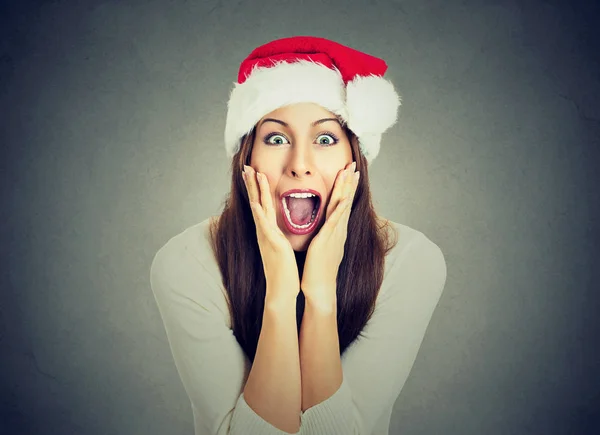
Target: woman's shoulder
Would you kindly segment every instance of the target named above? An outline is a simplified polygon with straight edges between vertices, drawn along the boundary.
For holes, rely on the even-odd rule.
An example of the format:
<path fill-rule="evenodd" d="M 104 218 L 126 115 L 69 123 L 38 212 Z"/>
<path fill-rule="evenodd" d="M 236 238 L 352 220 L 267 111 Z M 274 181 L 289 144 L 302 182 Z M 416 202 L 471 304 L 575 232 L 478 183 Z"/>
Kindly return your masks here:
<path fill-rule="evenodd" d="M 210 241 L 209 228 L 211 217 L 184 229 L 168 239 L 158 250 L 153 258 L 151 268 L 154 274 L 159 274 L 163 276 L 169 276 L 179 280 L 191 277 L 212 280 L 217 284 L 221 282 L 219 278 L 218 267 L 214 258 Z"/>
<path fill-rule="evenodd" d="M 187 310 L 180 315 L 186 318 L 189 308 L 197 311 L 200 307 L 202 313 L 212 313 L 222 317 L 225 325 L 231 329 L 231 324 L 226 293 L 224 289 L 217 262 L 212 252 L 209 231 L 210 218 L 186 228 L 168 239 L 158 250 L 152 262 L 150 270 L 150 279 L 152 288 L 157 300 L 161 304 L 178 300 L 175 310 L 179 309 Z M 176 311 L 172 315 L 179 315 Z"/>
<path fill-rule="evenodd" d="M 446 280 L 447 268 L 443 252 L 435 242 L 421 231 L 408 225 L 388 220 L 389 225 L 395 229 L 398 234 L 397 244 L 386 258 L 386 266 L 381 291 L 381 295 L 410 292 L 413 287 L 418 294 L 439 294 Z M 422 289 L 428 286 L 433 287 L 433 293 Z M 402 282 L 406 285 L 398 286 L 398 282 Z"/>
<path fill-rule="evenodd" d="M 213 218 L 211 217 L 185 228 L 169 238 L 159 249 L 157 253 L 165 255 L 181 255 L 185 252 L 198 258 L 203 256 L 210 248 L 208 229 Z"/>
<path fill-rule="evenodd" d="M 377 216 L 377 224 L 380 231 L 384 231 L 389 244 L 393 245 L 395 247 L 389 252 L 391 254 L 398 252 L 403 245 L 404 245 L 415 236 L 416 231 L 412 228 L 381 216 Z"/>
<path fill-rule="evenodd" d="M 396 242 L 394 248 L 390 251 L 389 256 L 392 260 L 392 262 L 399 257 L 405 256 L 408 251 L 416 249 L 420 246 L 424 246 L 426 250 L 433 251 L 440 250 L 438 245 L 420 230 L 403 223 L 393 221 L 382 217 L 377 217 L 381 228 L 385 226 L 391 241 Z"/>

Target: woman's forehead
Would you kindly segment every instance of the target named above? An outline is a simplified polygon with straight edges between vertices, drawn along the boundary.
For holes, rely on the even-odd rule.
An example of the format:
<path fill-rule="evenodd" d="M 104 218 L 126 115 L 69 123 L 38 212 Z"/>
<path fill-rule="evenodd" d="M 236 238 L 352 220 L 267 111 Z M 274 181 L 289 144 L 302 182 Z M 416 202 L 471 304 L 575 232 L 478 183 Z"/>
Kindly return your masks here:
<path fill-rule="evenodd" d="M 318 119 L 327 117 L 332 118 L 339 118 L 337 115 L 323 107 L 314 103 L 295 103 L 275 109 L 262 117 L 261 120 L 268 118 L 278 118 L 284 121 L 291 123 L 295 121 L 305 123 L 310 123 Z"/>

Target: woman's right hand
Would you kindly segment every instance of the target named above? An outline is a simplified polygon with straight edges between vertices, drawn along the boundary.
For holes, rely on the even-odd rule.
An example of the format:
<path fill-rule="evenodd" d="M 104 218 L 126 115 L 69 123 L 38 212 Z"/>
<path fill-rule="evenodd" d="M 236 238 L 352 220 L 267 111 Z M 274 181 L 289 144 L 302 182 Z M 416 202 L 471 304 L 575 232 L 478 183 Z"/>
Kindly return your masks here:
<path fill-rule="evenodd" d="M 298 268 L 293 248 L 277 224 L 276 214 L 267 177 L 262 173 L 260 178 L 254 168 L 244 165 L 245 170 L 243 176 L 249 198 L 256 229 L 257 237 L 265 274 L 267 297 L 272 301 L 284 299 L 291 297 L 295 302 L 300 290 Z"/>

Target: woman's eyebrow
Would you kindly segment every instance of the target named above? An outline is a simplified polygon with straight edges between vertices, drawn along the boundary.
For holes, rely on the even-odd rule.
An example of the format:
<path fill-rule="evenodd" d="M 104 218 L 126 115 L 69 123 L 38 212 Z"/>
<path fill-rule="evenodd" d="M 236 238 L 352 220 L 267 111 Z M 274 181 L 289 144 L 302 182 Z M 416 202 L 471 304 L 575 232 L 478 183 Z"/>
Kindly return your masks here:
<path fill-rule="evenodd" d="M 265 118 L 259 125 L 259 129 L 261 125 L 268 121 L 278 123 L 288 128 L 289 128 L 289 124 L 283 121 L 277 119 L 271 118 Z M 340 121 L 336 118 L 326 118 L 315 121 L 311 124 L 312 128 L 319 124 L 329 121 L 334 121 L 341 125 Z"/>

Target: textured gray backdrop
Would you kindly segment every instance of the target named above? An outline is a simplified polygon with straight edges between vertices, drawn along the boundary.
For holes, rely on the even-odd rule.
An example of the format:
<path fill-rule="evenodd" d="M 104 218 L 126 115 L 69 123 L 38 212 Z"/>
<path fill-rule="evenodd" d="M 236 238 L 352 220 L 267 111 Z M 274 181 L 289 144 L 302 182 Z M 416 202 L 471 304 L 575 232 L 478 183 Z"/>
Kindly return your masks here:
<path fill-rule="evenodd" d="M 288 1 L 95 1 L 3 1 L 0 16 L 1 211 L 0 382 L 0 432 L 8 434 L 193 434 L 191 407 L 176 371 L 149 284 L 149 266 L 157 249 L 176 233 L 218 212 L 231 180 L 223 144 L 226 102 L 240 63 L 251 49 L 272 39 L 295 35 L 323 36 L 386 59 L 389 74 L 403 98 L 399 123 L 384 135 L 381 152 L 371 168 L 371 186 L 379 214 L 423 231 L 444 250 L 448 266 L 448 281 L 411 375 L 395 406 L 389 434 L 585 434 L 599 431 L 600 354 L 597 335 L 600 280 L 598 211 L 600 203 L 597 190 L 600 136 L 600 70 L 596 4 L 548 1 Z"/>

